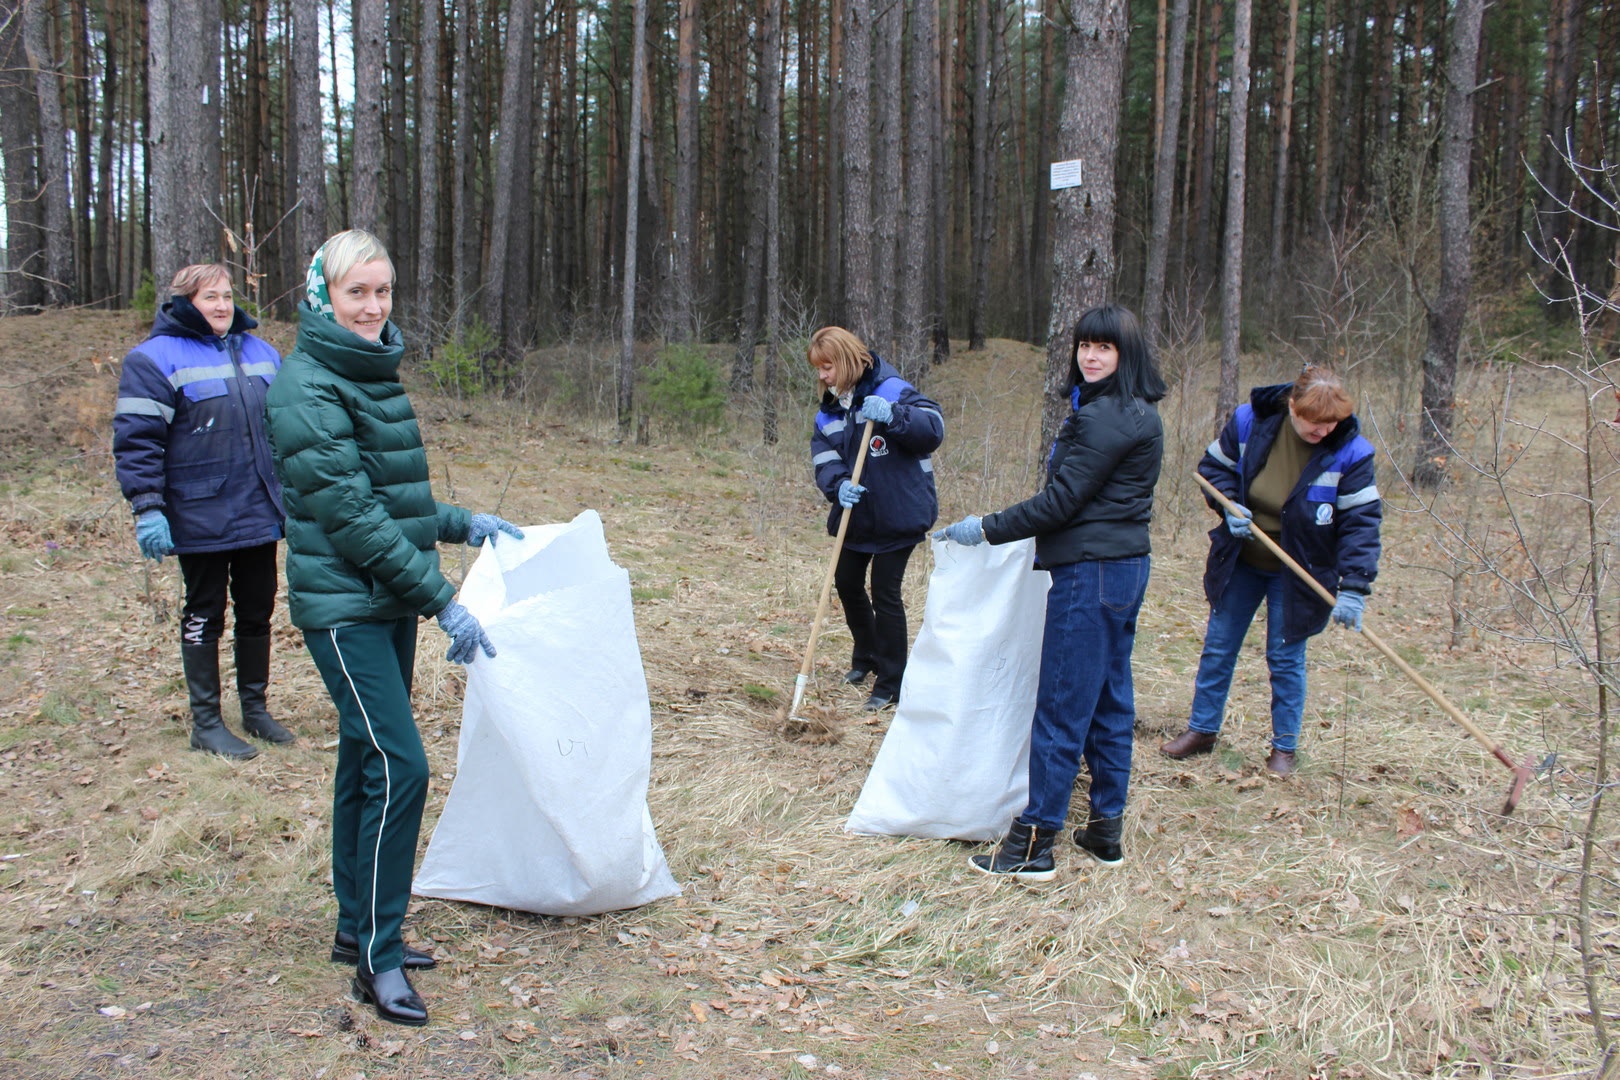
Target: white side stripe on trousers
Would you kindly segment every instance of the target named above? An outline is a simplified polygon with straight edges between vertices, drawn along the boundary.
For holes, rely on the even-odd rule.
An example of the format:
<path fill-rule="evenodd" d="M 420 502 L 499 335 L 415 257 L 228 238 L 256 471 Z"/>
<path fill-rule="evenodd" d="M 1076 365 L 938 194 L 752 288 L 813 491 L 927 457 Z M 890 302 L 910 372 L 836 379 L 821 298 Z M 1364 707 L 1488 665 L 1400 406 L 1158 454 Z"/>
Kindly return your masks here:
<path fill-rule="evenodd" d="M 387 756 L 377 742 L 368 712 L 348 670 L 337 641 L 337 627 L 329 630 L 333 647 L 352 693 L 364 719 L 373 746 L 382 757 L 385 775 L 385 795 L 382 817 L 379 824 L 373 860 L 373 877 L 371 885 L 371 935 L 365 946 L 368 973 L 376 973 L 371 963 L 376 931 L 377 864 L 380 856 L 381 837 L 386 828 L 386 822 L 391 799 L 391 779 Z"/>

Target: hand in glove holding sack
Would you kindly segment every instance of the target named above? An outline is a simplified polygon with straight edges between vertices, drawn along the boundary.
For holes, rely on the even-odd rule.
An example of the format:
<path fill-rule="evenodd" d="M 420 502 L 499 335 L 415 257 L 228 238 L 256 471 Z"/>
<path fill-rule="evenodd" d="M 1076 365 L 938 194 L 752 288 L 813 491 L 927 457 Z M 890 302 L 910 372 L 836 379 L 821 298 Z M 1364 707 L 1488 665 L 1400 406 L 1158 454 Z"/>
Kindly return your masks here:
<path fill-rule="evenodd" d="M 442 630 L 453 639 L 445 658 L 453 662 L 465 665 L 474 661 L 481 647 L 486 656 L 493 657 L 497 654 L 490 639 L 475 616 L 459 602 L 452 601 L 436 616 Z"/>
<path fill-rule="evenodd" d="M 137 519 L 136 534 L 139 548 L 143 556 L 161 562 L 164 555 L 173 553 L 174 545 L 169 522 L 163 513 L 155 508 L 141 512 Z"/>
<path fill-rule="evenodd" d="M 972 546 L 983 543 L 985 539 L 980 516 L 969 515 L 961 520 L 945 527 L 934 534 L 934 539 L 953 542 L 967 546 Z"/>
<path fill-rule="evenodd" d="M 468 546 L 479 547 L 487 537 L 493 546 L 501 532 L 517 539 L 523 539 L 523 532 L 513 524 L 493 514 L 477 513 L 471 516 L 469 536 L 466 542 Z"/>
<path fill-rule="evenodd" d="M 1362 630 L 1362 616 L 1365 604 L 1365 595 L 1347 590 L 1339 593 L 1330 615 L 1331 620 L 1358 632 Z"/>
<path fill-rule="evenodd" d="M 851 508 L 858 503 L 867 490 L 864 486 L 858 485 L 849 480 L 845 480 L 840 483 L 838 494 L 838 503 L 845 508 Z"/>
<path fill-rule="evenodd" d="M 1235 506 L 1237 513 L 1230 510 L 1226 511 L 1225 518 L 1228 529 L 1233 536 L 1240 539 L 1247 540 L 1253 538 L 1253 529 L 1252 514 L 1245 506 Z"/>
<path fill-rule="evenodd" d="M 892 404 L 886 399 L 873 395 L 869 395 L 864 399 L 864 403 L 856 413 L 854 418 L 857 423 L 864 423 L 870 421 L 888 424 L 893 418 L 893 411 Z"/>

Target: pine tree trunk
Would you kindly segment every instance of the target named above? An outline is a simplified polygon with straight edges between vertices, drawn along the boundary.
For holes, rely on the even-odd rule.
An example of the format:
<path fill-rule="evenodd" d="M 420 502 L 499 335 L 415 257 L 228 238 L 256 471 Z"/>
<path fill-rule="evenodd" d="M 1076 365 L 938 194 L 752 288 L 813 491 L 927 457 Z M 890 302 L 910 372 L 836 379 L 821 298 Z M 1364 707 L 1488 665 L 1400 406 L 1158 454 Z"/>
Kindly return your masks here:
<path fill-rule="evenodd" d="M 307 262 L 327 236 L 326 174 L 320 85 L 313 79 L 292 79 L 296 133 L 299 209 L 293 225 L 301 258 Z M 295 69 L 306 72 L 319 70 L 320 12 L 319 0 L 293 0 L 293 60 Z M 302 300 L 302 290 L 294 290 L 298 300 Z"/>
<path fill-rule="evenodd" d="M 416 213 L 417 225 L 415 292 L 412 302 L 419 320 L 436 329 L 441 316 L 435 284 L 439 253 L 440 177 L 439 112 L 441 104 L 441 84 L 440 49 L 443 13 L 440 0 L 422 0 L 419 9 L 420 49 L 417 60 L 417 84 L 418 180 Z"/>
<path fill-rule="evenodd" d="M 1283 64 L 1283 79 L 1277 119 L 1275 166 L 1270 212 L 1270 233 L 1268 275 L 1274 293 L 1280 282 L 1285 230 L 1293 112 L 1299 0 L 1289 0 L 1289 5 Z"/>
<path fill-rule="evenodd" d="M 118 42 L 122 39 L 117 3 L 106 3 L 102 56 L 100 142 L 97 148 L 95 234 L 90 297 L 99 306 L 113 308 L 122 307 L 117 276 L 113 159 L 117 141 L 117 109 L 119 86 Z"/>
<path fill-rule="evenodd" d="M 349 226 L 373 232 L 386 243 L 390 241 L 383 219 L 382 177 L 384 172 L 383 134 L 384 69 L 386 18 L 386 0 L 353 0 L 354 22 L 353 42 L 354 70 L 352 177 L 352 193 Z"/>
<path fill-rule="evenodd" d="M 871 55 L 873 0 L 845 0 L 844 81 L 844 155 L 843 159 L 844 216 L 842 238 L 845 255 L 845 326 L 866 341 L 870 341 L 877 322 L 872 244 Z"/>
<path fill-rule="evenodd" d="M 935 161 L 931 118 L 938 99 L 937 76 L 938 70 L 937 7 L 927 1 L 913 8 L 905 71 L 909 98 L 905 140 L 906 152 L 904 224 L 895 359 L 902 374 L 915 384 L 920 381 L 927 369 L 930 350 L 933 252 Z"/>
<path fill-rule="evenodd" d="M 487 261 L 482 280 L 481 316 L 486 326 L 508 356 L 512 356 L 521 343 L 510 339 L 512 330 L 507 321 L 508 272 L 516 239 L 527 236 L 528 222 L 517 217 L 520 206 L 518 186 L 528 187 L 527 162 L 529 96 L 532 83 L 533 0 L 511 0 L 508 15 L 499 129 L 494 186 L 500 197 L 494 200 Z"/>
<path fill-rule="evenodd" d="M 405 13 L 414 0 L 388 0 L 387 65 L 388 93 L 387 126 L 386 217 L 391 251 L 406 294 L 404 298 L 414 319 L 419 314 L 410 287 L 416 276 L 415 271 L 414 205 L 407 130 L 408 93 L 405 66 L 405 48 L 410 36 L 410 25 Z"/>
<path fill-rule="evenodd" d="M 453 241 L 455 254 L 454 326 L 458 333 L 464 329 L 469 319 L 479 281 L 482 240 L 476 203 L 475 173 L 478 135 L 475 125 L 478 77 L 473 58 L 473 39 L 478 20 L 478 0 L 453 0 L 456 49 L 455 89 L 456 114 L 455 131 L 455 225 Z"/>
<path fill-rule="evenodd" d="M 46 302 L 52 306 L 64 306 L 72 300 L 74 278 L 72 232 L 69 199 L 69 163 L 64 115 L 62 109 L 57 60 L 50 52 L 48 37 L 49 6 L 46 0 L 26 0 L 23 13 L 24 38 L 29 66 L 34 74 L 40 126 L 39 174 L 44 205 Z"/>
<path fill-rule="evenodd" d="M 1473 134 L 1473 100 L 1485 0 L 1457 0 L 1451 15 L 1451 31 L 1446 62 L 1438 184 L 1441 276 L 1438 293 L 1428 312 L 1428 337 L 1423 356 L 1422 422 L 1419 449 L 1411 472 L 1416 484 L 1437 487 L 1446 477 L 1459 345 L 1470 298 L 1472 280 L 1469 187 Z"/>
<path fill-rule="evenodd" d="M 971 197 L 970 228 L 970 252 L 971 278 L 969 290 L 968 325 L 969 351 L 983 350 L 986 338 L 985 321 L 988 296 L 991 195 L 988 187 L 991 151 L 991 88 L 990 39 L 992 31 L 991 0 L 975 0 L 971 96 L 970 169 Z"/>
<path fill-rule="evenodd" d="M 1156 151 L 1151 202 L 1151 219 L 1144 298 L 1144 324 L 1153 341 L 1162 343 L 1167 339 L 1164 321 L 1166 285 L 1170 235 L 1171 213 L 1175 187 L 1178 138 L 1182 106 L 1189 0 L 1174 0 L 1169 19 L 1165 88 L 1164 121 Z"/>
<path fill-rule="evenodd" d="M 91 271 L 92 267 L 92 212 L 95 196 L 92 180 L 90 86 L 88 5 L 81 2 L 68 5 L 71 52 L 71 80 L 68 86 L 74 134 L 73 161 L 73 190 L 69 208 L 72 236 L 73 295 L 76 300 L 99 302 L 104 294 L 92 293 Z"/>
<path fill-rule="evenodd" d="M 1049 320 L 1050 297 L 1049 280 L 1050 261 L 1049 240 L 1049 213 L 1051 202 L 1049 164 L 1051 160 L 1052 128 L 1051 102 L 1055 85 L 1052 75 L 1056 0 L 1043 0 L 1039 31 L 1041 45 L 1033 197 L 1030 236 L 1030 338 L 1033 342 Z"/>
<path fill-rule="evenodd" d="M 699 196 L 699 114 L 697 42 L 700 0 L 680 0 L 677 59 L 676 162 L 674 223 L 675 239 L 672 288 L 674 303 L 672 322 L 673 336 L 680 341 L 694 340 L 698 333 L 697 260 Z"/>
<path fill-rule="evenodd" d="M 778 406 L 783 328 L 781 324 L 780 209 L 782 65 L 781 52 L 784 0 L 765 0 L 765 22 L 762 28 L 761 98 L 762 154 L 763 163 L 761 188 L 764 194 L 764 290 L 765 294 L 762 439 L 767 446 L 778 442 Z"/>
<path fill-rule="evenodd" d="M 1246 158 L 1252 15 L 1252 0 L 1235 0 L 1231 77 L 1226 214 L 1222 263 L 1221 316 L 1221 371 L 1217 402 L 1216 433 L 1236 408 L 1241 338 L 1246 191 Z"/>
<path fill-rule="evenodd" d="M 895 351 L 898 252 L 901 212 L 901 109 L 903 102 L 901 73 L 904 20 L 899 0 L 885 0 L 876 6 L 874 29 L 873 78 L 874 106 L 872 263 L 874 312 L 867 345 L 882 356 L 891 357 Z"/>
<path fill-rule="evenodd" d="M 1074 361 L 1069 332 L 1082 312 L 1109 299 L 1115 270 L 1115 167 L 1125 54 L 1129 28 L 1127 0 L 1075 0 L 1070 5 L 1072 20 L 1066 27 L 1066 65 L 1064 102 L 1060 114 L 1055 157 L 1059 160 L 1086 159 L 1083 185 L 1054 192 L 1053 306 L 1047 337 L 1047 358 L 1041 446 L 1049 446 L 1069 406 L 1065 395 Z"/>
<path fill-rule="evenodd" d="M 635 311 L 637 284 L 638 217 L 640 169 L 639 162 L 642 149 L 642 110 L 638 107 L 646 81 L 646 44 L 647 0 L 635 0 L 631 41 L 632 63 L 632 81 L 630 90 L 629 131 L 626 173 L 627 183 L 621 327 L 622 333 L 617 382 L 617 419 L 620 439 L 629 435 L 633 414 Z M 515 0 L 526 4 L 530 0 Z"/>
<path fill-rule="evenodd" d="M 0 147 L 3 151 L 7 230 L 5 276 L 0 292 L 0 311 L 37 308 L 47 301 L 43 285 L 44 263 L 43 208 L 39 195 L 38 154 L 39 143 L 37 86 L 27 60 L 21 11 L 24 0 L 0 0 Z"/>

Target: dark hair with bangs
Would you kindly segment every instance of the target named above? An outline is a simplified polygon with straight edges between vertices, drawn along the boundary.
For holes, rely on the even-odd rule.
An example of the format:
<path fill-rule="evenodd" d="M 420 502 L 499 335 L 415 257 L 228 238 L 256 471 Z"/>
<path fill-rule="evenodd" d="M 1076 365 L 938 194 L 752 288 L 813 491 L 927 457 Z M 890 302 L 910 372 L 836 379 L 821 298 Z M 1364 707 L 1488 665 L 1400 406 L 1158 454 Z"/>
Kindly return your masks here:
<path fill-rule="evenodd" d="M 1113 344 L 1120 355 L 1113 392 L 1121 396 L 1141 398 L 1155 403 L 1167 394 L 1167 386 L 1159 372 L 1150 347 L 1135 315 L 1123 306 L 1112 304 L 1092 308 L 1081 315 L 1073 328 L 1069 369 L 1069 389 L 1078 384 L 1081 378 L 1074 356 L 1081 342 L 1099 342 Z"/>

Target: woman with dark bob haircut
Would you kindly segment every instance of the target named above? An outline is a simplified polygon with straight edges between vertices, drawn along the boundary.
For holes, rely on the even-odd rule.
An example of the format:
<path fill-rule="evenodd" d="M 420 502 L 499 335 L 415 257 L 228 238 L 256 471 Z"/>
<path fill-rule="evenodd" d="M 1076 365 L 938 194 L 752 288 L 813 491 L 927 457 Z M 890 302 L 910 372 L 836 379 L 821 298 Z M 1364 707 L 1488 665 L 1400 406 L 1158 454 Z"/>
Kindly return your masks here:
<path fill-rule="evenodd" d="M 1074 327 L 1070 394 L 1071 410 L 1052 447 L 1045 487 L 1034 497 L 987 517 L 969 516 L 937 533 L 937 538 L 965 544 L 1002 543 L 1035 537 L 1038 568 L 1051 573 L 1029 763 L 1029 801 L 993 854 L 972 856 L 971 865 L 981 872 L 1043 883 L 1055 877 L 1053 844 L 1066 819 L 1082 751 L 1091 777 L 1088 821 L 1074 833 L 1077 845 L 1106 866 L 1122 863 L 1121 835 L 1131 766 L 1135 713 L 1131 661 L 1137 617 L 1150 573 L 1150 523 L 1163 446 L 1163 430 L 1156 403 L 1167 391 L 1136 318 L 1124 307 L 1109 305 L 1087 310 Z"/>

